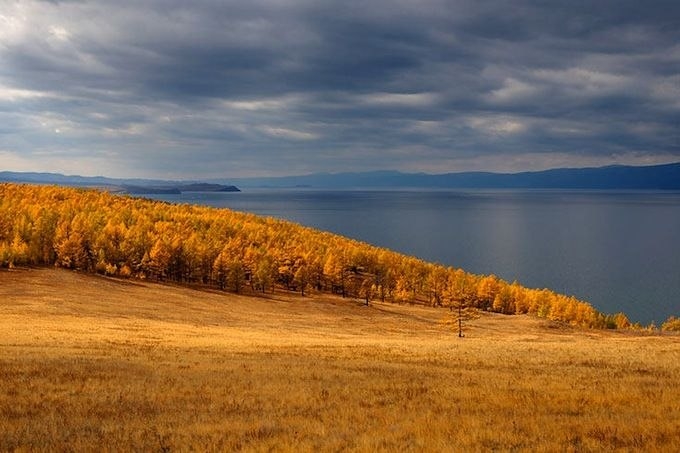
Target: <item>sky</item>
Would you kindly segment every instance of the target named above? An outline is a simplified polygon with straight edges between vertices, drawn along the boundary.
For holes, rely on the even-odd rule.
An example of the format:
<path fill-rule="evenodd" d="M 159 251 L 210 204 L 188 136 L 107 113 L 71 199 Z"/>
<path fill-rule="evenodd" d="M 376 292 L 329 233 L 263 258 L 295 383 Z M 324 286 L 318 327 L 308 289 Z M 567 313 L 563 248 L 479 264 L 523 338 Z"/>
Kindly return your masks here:
<path fill-rule="evenodd" d="M 319 172 L 390 170 L 437 173 L 477 170 L 505 172 L 619 164 L 645 165 L 680 161 L 680 1 L 578 0 L 569 1 L 393 0 L 333 1 L 311 0 L 104 0 L 24 1 L 0 0 L 0 171 L 42 171 L 93 176 L 189 179 L 297 175 Z"/>

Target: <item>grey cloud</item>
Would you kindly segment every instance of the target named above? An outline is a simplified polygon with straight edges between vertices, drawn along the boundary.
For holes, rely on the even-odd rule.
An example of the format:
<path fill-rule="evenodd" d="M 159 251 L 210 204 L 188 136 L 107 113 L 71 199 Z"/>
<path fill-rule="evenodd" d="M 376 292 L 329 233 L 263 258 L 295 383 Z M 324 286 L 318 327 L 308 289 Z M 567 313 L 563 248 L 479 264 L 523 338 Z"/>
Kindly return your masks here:
<path fill-rule="evenodd" d="M 50 166 L 50 151 L 62 162 L 78 150 L 94 150 L 102 172 L 136 172 L 134 176 L 168 175 L 196 177 L 367 169 L 439 170 L 480 169 L 503 170 L 504 157 L 535 155 L 535 168 L 556 162 L 545 155 L 573 156 L 573 167 L 581 162 L 624 163 L 645 156 L 650 162 L 680 159 L 678 75 L 680 71 L 680 3 L 661 0 L 651 2 L 605 1 L 595 3 L 519 1 L 512 3 L 489 1 L 421 1 L 323 2 L 282 0 L 245 2 L 92 1 L 18 2 L 0 16 L 0 155 L 31 156 L 32 147 L 43 153 L 39 165 Z M 87 159 L 88 153 L 80 152 L 77 159 Z"/>

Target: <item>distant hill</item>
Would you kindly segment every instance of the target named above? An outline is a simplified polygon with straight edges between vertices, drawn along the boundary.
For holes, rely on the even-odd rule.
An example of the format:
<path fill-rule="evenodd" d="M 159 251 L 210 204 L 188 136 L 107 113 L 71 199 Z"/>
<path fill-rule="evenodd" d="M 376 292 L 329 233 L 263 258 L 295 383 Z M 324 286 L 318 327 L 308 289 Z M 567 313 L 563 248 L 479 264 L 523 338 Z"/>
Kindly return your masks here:
<path fill-rule="evenodd" d="M 404 173 L 393 171 L 383 171 L 356 173 L 322 173 L 300 176 L 269 178 L 251 178 L 235 179 L 231 181 L 241 187 L 305 187 L 341 189 L 348 188 L 479 188 L 504 189 L 596 189 L 639 190 L 680 190 L 680 163 L 650 166 L 610 166 L 594 168 L 579 168 L 557 169 L 533 172 L 509 173 L 470 172 L 439 174 L 411 173 Z"/>
<path fill-rule="evenodd" d="M 239 192 L 240 190 L 234 185 L 200 182 L 174 181 L 143 179 L 127 179 L 109 178 L 100 176 L 94 177 L 87 177 L 75 175 L 65 175 L 53 173 L 9 172 L 0 172 L 0 182 L 18 182 L 42 184 L 52 184 L 81 187 L 103 187 L 113 192 L 135 194 L 178 194 L 184 192 Z"/>
<path fill-rule="evenodd" d="M 122 185 L 120 192 L 124 192 L 130 194 L 137 194 L 141 195 L 146 194 L 179 194 L 185 192 L 241 192 L 236 186 L 204 183 L 190 183 L 192 184 L 158 185 L 141 186 L 131 185 Z"/>
<path fill-rule="evenodd" d="M 470 189 L 477 188 L 500 189 L 586 189 L 609 190 L 680 190 L 680 163 L 649 166 L 609 166 L 593 168 L 569 168 L 530 172 L 511 173 L 469 172 L 438 174 L 414 173 L 404 173 L 396 171 L 385 171 L 342 173 L 319 173 L 307 175 L 282 177 L 214 179 L 203 182 L 187 181 L 172 181 L 137 179 L 121 179 L 98 177 L 69 176 L 51 173 L 30 173 L 0 172 L 0 181 L 17 182 L 46 183 L 73 186 L 90 186 L 105 187 L 113 191 L 137 194 L 196 192 L 214 192 L 239 191 L 237 186 L 252 188 L 259 187 L 282 188 L 304 187 L 338 189 L 361 188 L 433 188 Z"/>

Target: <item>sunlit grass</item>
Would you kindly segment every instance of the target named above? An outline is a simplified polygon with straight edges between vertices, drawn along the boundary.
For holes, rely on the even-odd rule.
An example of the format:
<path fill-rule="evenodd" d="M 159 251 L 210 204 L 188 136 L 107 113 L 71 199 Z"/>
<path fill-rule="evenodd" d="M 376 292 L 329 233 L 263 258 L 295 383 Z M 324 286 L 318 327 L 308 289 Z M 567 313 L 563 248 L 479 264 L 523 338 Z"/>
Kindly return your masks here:
<path fill-rule="evenodd" d="M 680 451 L 680 337 L 578 330 L 523 316 L 486 315 L 469 323 L 464 339 L 442 325 L 443 310 L 390 304 L 363 306 L 361 302 L 329 297 L 303 298 L 282 294 L 257 298 L 93 277 L 55 270 L 0 272 L 0 451 L 102 451 L 231 451 L 236 450 L 273 451 L 489 451 Z"/>

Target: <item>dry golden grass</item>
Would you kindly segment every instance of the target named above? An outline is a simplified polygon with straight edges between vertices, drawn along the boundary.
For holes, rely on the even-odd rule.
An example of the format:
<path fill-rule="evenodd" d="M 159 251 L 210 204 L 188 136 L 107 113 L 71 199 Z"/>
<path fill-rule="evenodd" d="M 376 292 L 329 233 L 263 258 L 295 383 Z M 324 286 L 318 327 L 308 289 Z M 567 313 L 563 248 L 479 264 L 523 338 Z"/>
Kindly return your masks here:
<path fill-rule="evenodd" d="M 443 310 L 377 303 L 365 308 L 360 302 L 329 297 L 305 298 L 281 294 L 257 298 L 130 281 L 114 280 L 49 269 L 0 273 L 0 450 L 5 451 L 535 451 L 680 451 L 680 336 L 574 330 L 524 316 L 487 315 L 472 321 L 463 340 L 442 325 Z"/>

